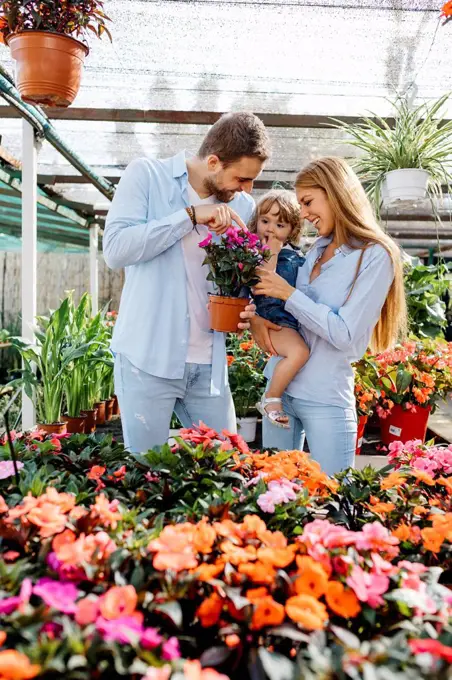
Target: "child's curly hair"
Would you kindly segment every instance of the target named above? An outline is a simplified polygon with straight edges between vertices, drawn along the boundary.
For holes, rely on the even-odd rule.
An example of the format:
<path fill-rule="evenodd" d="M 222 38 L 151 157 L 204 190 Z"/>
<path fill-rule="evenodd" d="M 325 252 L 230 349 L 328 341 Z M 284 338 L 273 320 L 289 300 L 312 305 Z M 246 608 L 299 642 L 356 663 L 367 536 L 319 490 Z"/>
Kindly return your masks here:
<path fill-rule="evenodd" d="M 301 211 L 294 192 L 287 190 L 280 190 L 274 189 L 265 194 L 258 202 L 256 206 L 253 214 L 248 224 L 248 228 L 252 233 L 256 233 L 258 220 L 261 215 L 268 214 L 275 203 L 278 205 L 280 220 L 290 225 L 292 229 L 288 241 L 291 245 L 298 246 L 302 230 L 303 222 L 301 216 Z"/>

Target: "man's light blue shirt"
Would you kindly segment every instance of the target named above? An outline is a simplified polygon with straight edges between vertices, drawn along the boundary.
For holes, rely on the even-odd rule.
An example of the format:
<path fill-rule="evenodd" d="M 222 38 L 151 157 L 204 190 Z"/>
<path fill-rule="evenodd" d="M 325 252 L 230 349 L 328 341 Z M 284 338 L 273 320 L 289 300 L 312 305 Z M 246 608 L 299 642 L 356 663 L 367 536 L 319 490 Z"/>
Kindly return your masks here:
<path fill-rule="evenodd" d="M 112 343 L 112 350 L 125 356 L 137 368 L 149 374 L 168 379 L 181 379 L 184 375 L 189 335 L 189 320 L 185 264 L 181 239 L 194 228 L 185 209 L 188 205 L 188 174 L 186 162 L 188 154 L 182 152 L 171 158 L 162 160 L 144 158 L 133 161 L 126 169 L 119 183 L 107 218 L 103 241 L 104 258 L 110 268 L 125 268 L 125 282 Z M 211 394 L 221 394 L 227 382 L 227 369 L 224 334 L 214 333 L 212 363 Z M 247 223 L 254 209 L 254 200 L 247 194 L 240 191 L 228 205 Z"/>

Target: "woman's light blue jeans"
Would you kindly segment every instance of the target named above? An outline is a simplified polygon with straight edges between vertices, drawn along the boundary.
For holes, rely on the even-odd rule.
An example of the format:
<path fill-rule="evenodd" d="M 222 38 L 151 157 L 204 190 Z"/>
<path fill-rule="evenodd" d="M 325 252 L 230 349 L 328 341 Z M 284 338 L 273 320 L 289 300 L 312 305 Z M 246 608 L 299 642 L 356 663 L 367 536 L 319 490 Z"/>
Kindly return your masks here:
<path fill-rule="evenodd" d="M 276 448 L 282 450 L 302 450 L 305 434 L 308 442 L 311 457 L 319 463 L 323 471 L 330 475 L 354 465 L 357 435 L 357 418 L 355 409 L 315 403 L 293 397 L 286 394 L 283 397 L 283 408 L 290 421 L 290 429 L 284 429 L 271 424 L 267 418 L 263 418 L 263 448 Z"/>

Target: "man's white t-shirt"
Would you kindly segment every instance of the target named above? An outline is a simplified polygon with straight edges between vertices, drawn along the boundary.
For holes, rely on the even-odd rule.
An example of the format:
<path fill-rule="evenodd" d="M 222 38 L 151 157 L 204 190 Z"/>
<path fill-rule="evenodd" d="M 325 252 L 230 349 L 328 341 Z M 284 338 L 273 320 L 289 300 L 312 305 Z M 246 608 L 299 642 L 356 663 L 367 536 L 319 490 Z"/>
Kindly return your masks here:
<path fill-rule="evenodd" d="M 210 364 L 212 360 L 213 334 L 210 328 L 209 312 L 207 308 L 209 292 L 213 292 L 212 284 L 206 280 L 210 268 L 202 264 L 205 257 L 205 252 L 198 244 L 207 237 L 209 231 L 206 225 L 198 225 L 191 232 L 182 238 L 182 242 L 187 279 L 187 296 L 190 327 L 186 363 Z M 212 204 L 217 202 L 213 195 L 202 200 L 188 183 L 188 197 L 190 205 Z"/>

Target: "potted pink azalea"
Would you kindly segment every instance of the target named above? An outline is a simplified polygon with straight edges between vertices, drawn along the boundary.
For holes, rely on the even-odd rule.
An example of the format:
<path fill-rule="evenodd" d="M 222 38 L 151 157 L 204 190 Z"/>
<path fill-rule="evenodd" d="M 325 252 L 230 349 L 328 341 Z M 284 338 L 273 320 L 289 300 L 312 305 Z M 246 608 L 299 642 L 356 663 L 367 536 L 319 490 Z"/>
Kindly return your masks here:
<path fill-rule="evenodd" d="M 210 269 L 207 279 L 213 282 L 217 293 L 210 296 L 210 317 L 212 330 L 223 332 L 236 332 L 240 321 L 240 314 L 249 303 L 248 290 L 259 281 L 255 269 L 270 257 L 270 252 L 267 246 L 263 245 L 257 236 L 246 229 L 230 227 L 218 241 L 214 240 L 211 234 L 198 245 L 205 250 L 206 256 L 204 262 Z"/>

